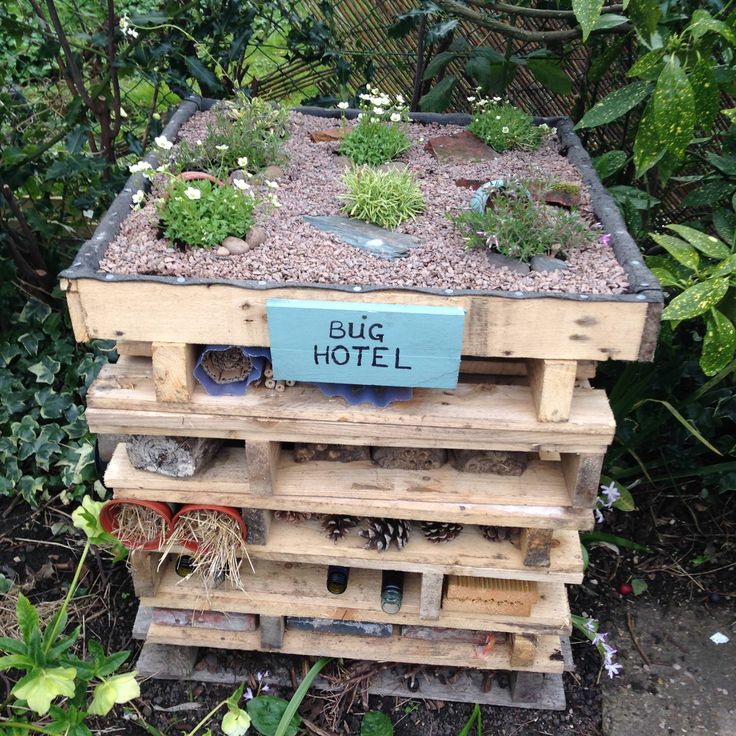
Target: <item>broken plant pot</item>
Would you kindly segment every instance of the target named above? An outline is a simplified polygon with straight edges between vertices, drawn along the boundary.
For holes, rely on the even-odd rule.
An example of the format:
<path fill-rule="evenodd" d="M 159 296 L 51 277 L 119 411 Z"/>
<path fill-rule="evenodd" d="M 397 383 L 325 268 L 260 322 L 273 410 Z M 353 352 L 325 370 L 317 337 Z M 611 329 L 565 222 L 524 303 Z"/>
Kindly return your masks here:
<path fill-rule="evenodd" d="M 100 522 L 103 529 L 116 538 L 129 550 L 138 550 L 153 551 L 161 549 L 169 535 L 173 524 L 173 514 L 170 504 L 155 501 L 126 499 L 115 499 L 107 502 L 100 511 Z"/>
<path fill-rule="evenodd" d="M 175 534 L 177 529 L 181 529 L 182 525 L 182 518 L 199 511 L 210 512 L 213 519 L 213 524 L 218 524 L 222 523 L 217 518 L 218 514 L 234 521 L 239 529 L 244 542 L 247 537 L 247 528 L 239 511 L 235 508 L 217 505 L 201 504 L 184 504 L 173 517 L 171 524 L 173 530 L 172 535 Z M 205 551 L 205 544 L 200 536 L 199 540 L 195 535 L 189 535 L 182 539 L 176 541 L 192 552 L 198 552 Z"/>

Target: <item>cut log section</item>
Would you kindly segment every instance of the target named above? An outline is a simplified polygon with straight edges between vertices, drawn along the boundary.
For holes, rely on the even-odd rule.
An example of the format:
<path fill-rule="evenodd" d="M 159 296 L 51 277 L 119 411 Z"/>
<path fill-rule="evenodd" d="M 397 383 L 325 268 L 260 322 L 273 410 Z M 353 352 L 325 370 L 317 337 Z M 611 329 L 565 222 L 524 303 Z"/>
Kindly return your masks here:
<path fill-rule="evenodd" d="M 453 467 L 461 472 L 474 473 L 491 473 L 501 475 L 510 475 L 517 476 L 522 474 L 529 464 L 530 456 L 525 452 L 520 452 L 489 450 L 474 450 L 456 449 L 450 451 L 450 462 Z"/>
<path fill-rule="evenodd" d="M 371 447 L 371 456 L 374 463 L 383 468 L 413 470 L 430 470 L 440 468 L 447 460 L 447 454 L 446 450 L 439 448 L 378 447 Z"/>
<path fill-rule="evenodd" d="M 345 463 L 356 461 L 365 461 L 370 459 L 370 448 L 366 446 L 356 445 L 313 443 L 294 443 L 293 456 L 294 462 L 301 463 L 316 461 L 324 461 Z"/>
<path fill-rule="evenodd" d="M 192 477 L 206 468 L 212 461 L 222 445 L 222 440 L 209 438 L 144 435 L 133 435 L 125 445 L 129 459 L 134 468 L 177 478 L 185 478 Z"/>
<path fill-rule="evenodd" d="M 549 567 L 550 563 L 550 553 L 553 543 L 553 529 L 534 529 L 524 528 L 521 534 L 521 550 L 523 557 L 523 564 L 528 567 Z"/>

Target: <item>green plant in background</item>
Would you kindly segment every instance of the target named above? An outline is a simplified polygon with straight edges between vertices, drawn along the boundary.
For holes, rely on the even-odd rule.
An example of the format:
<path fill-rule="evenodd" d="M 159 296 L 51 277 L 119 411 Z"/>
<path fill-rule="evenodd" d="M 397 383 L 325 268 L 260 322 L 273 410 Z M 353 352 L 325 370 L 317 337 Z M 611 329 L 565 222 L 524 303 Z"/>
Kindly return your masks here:
<path fill-rule="evenodd" d="M 730 247 L 716 237 L 687 226 L 670 224 L 668 228 L 679 236 L 651 233 L 653 240 L 667 252 L 666 256 L 649 256 L 646 261 L 664 287 L 681 292 L 666 305 L 662 319 L 672 322 L 674 326 L 684 323 L 688 325 L 694 320 L 704 323 L 700 367 L 707 376 L 716 375 L 733 361 L 736 351 L 736 258 L 733 245 Z"/>
<path fill-rule="evenodd" d="M 554 255 L 593 241 L 594 237 L 590 229 L 577 212 L 563 210 L 536 202 L 530 195 L 526 182 L 512 181 L 496 192 L 482 211 L 468 209 L 450 218 L 464 237 L 468 248 L 493 250 L 526 263 L 535 255 Z"/>
<path fill-rule="evenodd" d="M 393 100 L 376 88 L 369 87 L 367 92 L 359 95 L 361 111 L 357 125 L 346 134 L 340 144 L 339 151 L 357 165 L 378 165 L 391 161 L 411 146 L 411 141 L 401 127 L 402 123 L 408 121 L 407 109 L 403 99 L 400 95 Z"/>
<path fill-rule="evenodd" d="M 11 733 L 40 733 L 92 736 L 86 722 L 90 716 L 108 715 L 116 703 L 127 703 L 141 694 L 134 672 L 115 674 L 126 661 L 131 652 L 121 651 L 107 656 L 99 643 L 93 640 L 87 641 L 85 658 L 81 658 L 72 653 L 82 632 L 79 625 L 66 634 L 69 605 L 78 590 L 82 571 L 92 544 L 107 537 L 98 526 L 99 504 L 86 498 L 84 505 L 73 513 L 74 522 L 87 533 L 87 539 L 66 596 L 62 604 L 42 630 L 38 611 L 22 593 L 17 595 L 16 616 L 21 638 L 0 637 L 0 671 L 14 670 L 22 674 L 13 685 L 6 705 L 11 715 L 2 724 Z"/>
<path fill-rule="evenodd" d="M 474 96 L 467 99 L 474 105 L 472 115 L 468 130 L 498 152 L 516 149 L 523 150 L 533 150 L 538 148 L 554 131 L 545 124 L 538 126 L 534 124 L 532 116 L 507 102 L 502 102 L 500 97 L 491 98 Z"/>
<path fill-rule="evenodd" d="M 349 169 L 342 177 L 348 192 L 340 197 L 346 201 L 343 210 L 348 216 L 366 221 L 384 228 L 394 228 L 408 219 L 413 219 L 424 210 L 425 204 L 421 190 L 408 169 L 398 170 L 380 170 L 367 166 Z"/>
<path fill-rule="evenodd" d="M 236 187 L 214 185 L 208 181 L 183 181 L 175 178 L 167 191 L 167 196 L 160 206 L 160 215 L 164 228 L 164 234 L 172 243 L 201 248 L 210 248 L 220 245 L 227 236 L 244 237 L 253 224 L 253 212 L 256 205 L 256 200 L 251 189 L 243 179 L 241 185 L 248 188 L 243 191 Z"/>
<path fill-rule="evenodd" d="M 87 346 L 76 346 L 67 316 L 52 311 L 49 305 L 31 299 L 9 323 L 0 345 L 0 496 L 21 495 L 29 504 L 36 505 L 57 495 L 63 504 L 80 497 L 97 477 L 94 461 L 94 443 L 84 415 L 84 399 L 87 389 L 104 363 L 111 348 L 109 343 L 95 342 Z M 99 492 L 104 494 L 104 489 L 98 485 Z"/>
<path fill-rule="evenodd" d="M 215 110 L 215 123 L 202 140 L 194 145 L 184 141 L 179 145 L 174 165 L 177 171 L 192 170 L 204 171 L 224 180 L 233 170 L 242 169 L 255 174 L 270 165 L 284 162 L 284 156 L 282 152 L 283 144 L 287 136 L 288 109 L 257 98 L 251 100 L 240 94 L 233 103 L 221 103 Z"/>

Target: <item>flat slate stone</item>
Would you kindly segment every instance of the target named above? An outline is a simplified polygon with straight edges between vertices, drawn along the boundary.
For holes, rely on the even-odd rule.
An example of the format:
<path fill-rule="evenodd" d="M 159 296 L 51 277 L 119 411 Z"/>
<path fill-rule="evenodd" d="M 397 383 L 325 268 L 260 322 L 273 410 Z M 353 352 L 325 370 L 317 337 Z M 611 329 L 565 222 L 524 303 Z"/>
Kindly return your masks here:
<path fill-rule="evenodd" d="M 567 270 L 568 266 L 564 261 L 550 256 L 538 255 L 531 258 L 531 269 L 538 272 L 543 271 L 560 271 Z"/>
<path fill-rule="evenodd" d="M 499 268 L 504 267 L 515 273 L 522 275 L 528 274 L 530 270 L 530 266 L 527 264 L 499 253 L 488 251 L 487 257 L 490 264 Z"/>
<path fill-rule="evenodd" d="M 428 140 L 424 147 L 441 163 L 455 163 L 489 161 L 499 157 L 496 152 L 468 131 L 463 131 L 457 134 L 433 137 Z"/>
<path fill-rule="evenodd" d="M 314 227 L 324 232 L 334 234 L 347 244 L 368 252 L 379 257 L 392 260 L 404 256 L 412 248 L 419 246 L 420 242 L 412 236 L 390 231 L 362 221 L 346 217 L 332 216 L 305 216 L 304 220 Z"/>
<path fill-rule="evenodd" d="M 328 129 L 310 132 L 310 138 L 314 143 L 325 142 L 336 142 L 342 139 L 349 129 L 346 127 L 337 127 Z"/>
<path fill-rule="evenodd" d="M 296 629 L 324 633 L 382 637 L 390 637 L 393 632 L 392 624 L 337 620 L 303 617 L 287 617 L 286 622 L 287 629 Z"/>

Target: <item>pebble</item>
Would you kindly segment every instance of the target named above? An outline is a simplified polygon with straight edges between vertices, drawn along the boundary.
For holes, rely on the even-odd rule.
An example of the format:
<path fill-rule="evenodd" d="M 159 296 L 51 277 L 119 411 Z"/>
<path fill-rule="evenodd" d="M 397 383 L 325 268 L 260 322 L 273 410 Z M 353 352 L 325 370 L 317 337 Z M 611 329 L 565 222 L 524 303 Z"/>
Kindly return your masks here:
<path fill-rule="evenodd" d="M 246 236 L 247 245 L 251 248 L 257 247 L 263 244 L 267 238 L 266 230 L 261 226 L 253 226 L 248 232 Z"/>
<path fill-rule="evenodd" d="M 232 185 L 234 181 L 239 179 L 242 180 L 247 181 L 248 178 L 246 173 L 240 169 L 236 169 L 229 175 L 228 180 L 231 185 Z"/>
<path fill-rule="evenodd" d="M 534 271 L 562 271 L 567 270 L 568 266 L 564 261 L 550 256 L 542 255 L 536 255 L 531 260 L 531 269 Z"/>
<path fill-rule="evenodd" d="M 284 177 L 284 172 L 282 168 L 275 165 L 271 165 L 266 167 L 263 171 L 261 175 L 264 180 L 271 181 L 276 181 Z"/>
<path fill-rule="evenodd" d="M 223 241 L 221 247 L 226 249 L 229 255 L 240 255 L 250 250 L 252 246 L 244 239 L 233 236 L 228 236 Z"/>
<path fill-rule="evenodd" d="M 495 252 L 489 252 L 486 254 L 489 262 L 492 266 L 499 268 L 506 268 L 515 274 L 525 275 L 530 272 L 530 265 L 520 261 Z"/>
<path fill-rule="evenodd" d="M 231 254 L 227 247 L 221 246 L 219 247 L 218 247 L 216 251 L 216 255 L 223 257 L 224 256 L 230 256 Z"/>

